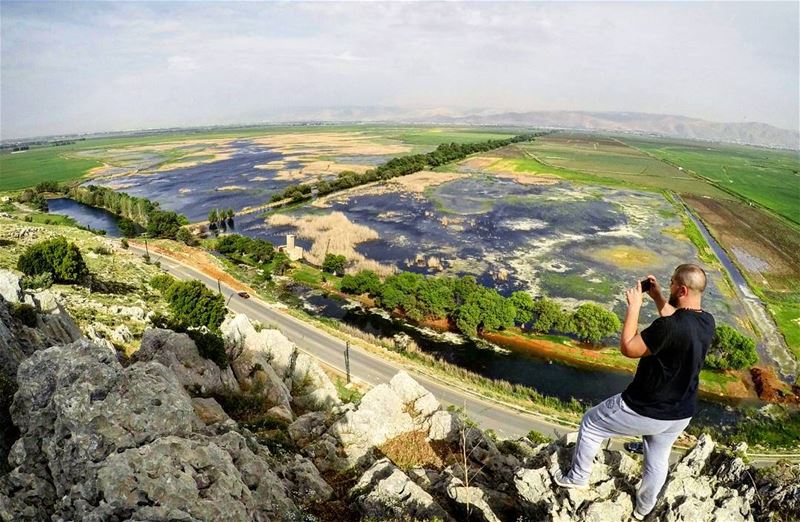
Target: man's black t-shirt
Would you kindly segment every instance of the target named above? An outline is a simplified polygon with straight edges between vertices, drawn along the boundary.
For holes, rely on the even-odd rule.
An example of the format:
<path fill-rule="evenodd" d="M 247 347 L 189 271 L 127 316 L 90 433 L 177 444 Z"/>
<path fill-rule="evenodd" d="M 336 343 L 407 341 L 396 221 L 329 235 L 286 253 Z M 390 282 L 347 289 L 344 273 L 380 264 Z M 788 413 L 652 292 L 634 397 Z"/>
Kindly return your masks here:
<path fill-rule="evenodd" d="M 671 315 L 657 319 L 640 334 L 651 354 L 641 358 L 633 381 L 622 394 L 622 398 L 630 408 L 641 415 L 652 418 L 666 420 L 684 419 L 693 416 L 695 412 L 699 375 L 705 356 L 714 336 L 715 321 L 712 315 L 704 311 L 678 309 Z"/>

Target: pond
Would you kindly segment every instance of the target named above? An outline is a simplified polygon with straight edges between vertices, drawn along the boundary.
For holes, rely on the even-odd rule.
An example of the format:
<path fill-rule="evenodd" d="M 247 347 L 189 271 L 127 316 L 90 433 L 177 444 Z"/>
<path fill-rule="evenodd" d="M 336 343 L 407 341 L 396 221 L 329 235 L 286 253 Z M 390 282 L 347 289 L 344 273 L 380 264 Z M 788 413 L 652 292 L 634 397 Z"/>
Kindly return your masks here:
<path fill-rule="evenodd" d="M 69 217 L 75 220 L 76 222 L 93 230 L 104 230 L 107 236 L 114 237 L 121 237 L 121 233 L 118 227 L 119 218 L 115 215 L 103 209 L 89 206 L 78 202 L 68 198 L 56 198 L 48 200 L 48 212 Z"/>

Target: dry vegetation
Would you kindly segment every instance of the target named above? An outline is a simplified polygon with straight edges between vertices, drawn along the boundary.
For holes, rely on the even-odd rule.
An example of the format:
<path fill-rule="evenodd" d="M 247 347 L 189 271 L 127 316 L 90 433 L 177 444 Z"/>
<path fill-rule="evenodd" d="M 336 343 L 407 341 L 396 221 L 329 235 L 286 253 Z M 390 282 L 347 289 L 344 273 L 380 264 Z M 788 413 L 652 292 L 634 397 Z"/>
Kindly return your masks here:
<path fill-rule="evenodd" d="M 385 442 L 377 448 L 380 452 L 391 460 L 396 466 L 405 471 L 415 468 L 422 467 L 430 469 L 442 469 L 444 466 L 444 462 L 431 445 L 424 431 L 413 431 L 398 436 Z"/>
<path fill-rule="evenodd" d="M 267 146 L 288 156 L 296 154 L 309 154 L 346 156 L 353 155 L 397 155 L 411 152 L 411 146 L 394 143 L 381 143 L 373 136 L 358 132 L 316 132 L 314 133 L 303 133 L 279 134 L 256 138 L 251 141 L 255 143 Z"/>
<path fill-rule="evenodd" d="M 372 270 L 381 275 L 388 275 L 394 272 L 393 268 L 368 259 L 354 249 L 358 243 L 379 239 L 378 233 L 368 227 L 352 223 L 342 212 L 334 212 L 326 215 L 311 215 L 299 217 L 280 214 L 275 214 L 269 217 L 268 224 L 272 226 L 281 226 L 290 225 L 296 227 L 296 234 L 300 237 L 312 240 L 312 246 L 305 256 L 308 261 L 316 265 L 321 266 L 326 254 L 330 253 L 344 255 L 351 264 L 350 270 L 355 271 L 367 269 Z"/>

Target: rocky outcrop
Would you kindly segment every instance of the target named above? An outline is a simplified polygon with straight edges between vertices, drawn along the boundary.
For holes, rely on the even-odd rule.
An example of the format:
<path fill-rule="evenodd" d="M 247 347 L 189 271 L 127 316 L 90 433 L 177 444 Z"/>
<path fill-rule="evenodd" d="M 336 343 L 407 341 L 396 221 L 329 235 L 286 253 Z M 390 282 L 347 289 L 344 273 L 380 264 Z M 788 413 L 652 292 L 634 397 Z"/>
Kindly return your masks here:
<path fill-rule="evenodd" d="M 214 393 L 239 392 L 239 385 L 230 368 L 221 369 L 212 361 L 200 356 L 194 341 L 186 334 L 163 329 L 151 329 L 144 332 L 139 350 L 132 355 L 132 361 L 157 361 L 171 370 L 177 377 L 182 386 L 192 393 L 204 395 Z"/>
<path fill-rule="evenodd" d="M 274 520 L 298 510 L 268 462 L 270 452 L 235 432 L 206 431 L 188 395 L 172 371 L 156 361 L 141 361 L 123 369 L 114 354 L 85 340 L 68 345 L 38 351 L 19 365 L 18 378 L 19 389 L 10 410 L 21 435 L 12 448 L 10 460 L 15 469 L 0 479 L 0 516 L 10 520 L 41 520 L 50 519 L 91 520 L 133 519 L 144 520 Z"/>
<path fill-rule="evenodd" d="M 259 371 L 264 372 L 260 377 L 267 382 L 269 387 L 275 386 L 276 377 L 284 382 L 293 402 L 304 410 L 323 410 L 340 403 L 339 397 L 335 387 L 316 361 L 308 355 L 302 352 L 278 330 L 266 329 L 257 331 L 245 314 L 240 314 L 222 324 L 222 330 L 228 342 L 237 347 L 237 356 L 233 358 L 231 365 L 240 381 Z"/>
<path fill-rule="evenodd" d="M 0 296 L 6 301 L 12 303 L 18 303 L 22 297 L 22 292 L 20 282 L 20 276 L 9 270 L 2 269 L 4 270 L 0 270 Z"/>
<path fill-rule="evenodd" d="M 258 331 L 240 317 L 226 324 L 226 332 L 235 356 L 232 368 L 221 369 L 201 356 L 188 335 L 157 329 L 146 331 L 139 350 L 123 367 L 114 351 L 84 340 L 43 347 L 42 318 L 62 313 L 46 294 L 38 298 L 37 329 L 20 325 L 0 297 L 0 343 L 13 347 L 20 358 L 15 365 L 18 388 L 11 407 L 12 421 L 20 432 L 9 453 L 10 471 L 0 477 L 0 520 L 312 520 L 310 513 L 320 520 L 521 520 L 582 521 L 628 520 L 633 511 L 641 461 L 623 452 L 602 450 L 594 463 L 588 491 L 566 490 L 554 485 L 553 474 L 568 467 L 575 439 L 574 433 L 551 443 L 537 445 L 526 439 L 497 441 L 455 413 L 443 409 L 435 397 L 404 371 L 368 391 L 357 404 L 332 401 L 313 402 L 317 407 L 295 418 L 292 408 L 327 395 L 330 381 L 308 364 L 299 375 L 294 346 L 273 330 Z M 670 472 L 663 494 L 648 520 L 672 521 L 693 520 L 747 521 L 768 519 L 779 510 L 787 520 L 800 515 L 800 467 L 785 466 L 770 474 L 756 473 L 738 456 L 747 448 L 719 449 L 706 435 Z M 411 465 L 389 449 L 410 439 L 437 457 Z M 255 389 L 258 415 L 255 419 L 239 417 L 242 401 L 250 407 Z M 322 382 L 323 393 L 315 395 L 308 382 Z M 403 453 L 413 455 L 422 448 L 405 446 Z"/>

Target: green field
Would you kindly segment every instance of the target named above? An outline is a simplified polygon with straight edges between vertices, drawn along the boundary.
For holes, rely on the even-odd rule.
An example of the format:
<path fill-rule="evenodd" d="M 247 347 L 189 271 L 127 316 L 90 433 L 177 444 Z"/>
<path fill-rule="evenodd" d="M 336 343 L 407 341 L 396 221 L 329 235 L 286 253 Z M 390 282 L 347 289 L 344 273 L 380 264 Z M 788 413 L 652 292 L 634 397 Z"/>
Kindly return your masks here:
<path fill-rule="evenodd" d="M 719 198 L 730 198 L 731 196 L 692 175 L 612 138 L 575 134 L 559 134 L 543 136 L 533 142 L 517 145 L 525 157 L 514 160 L 518 171 L 528 170 L 553 174 L 574 181 L 652 190 L 670 190 L 680 193 L 688 193 Z M 552 167 L 543 171 L 542 165 Z"/>
<path fill-rule="evenodd" d="M 672 164 L 680 166 L 708 180 L 721 189 L 755 203 L 795 223 L 800 224 L 800 158 L 796 152 L 774 150 L 740 146 L 684 142 L 678 142 L 625 139 L 626 143 Z"/>
<path fill-rule="evenodd" d="M 393 127 L 369 125 L 321 125 L 317 126 L 273 126 L 186 130 L 137 136 L 122 136 L 87 139 L 69 145 L 36 147 L 24 152 L 0 154 L 0 191 L 17 190 L 35 185 L 42 181 L 67 181 L 83 177 L 90 169 L 100 166 L 105 162 L 115 166 L 127 166 L 124 147 L 140 147 L 178 141 L 245 138 L 284 133 L 300 134 L 356 132 L 374 136 L 377 142 L 403 143 L 412 146 L 412 153 L 430 151 L 441 143 L 464 143 L 507 138 L 521 132 L 520 130 L 502 129 L 491 132 L 466 128 Z M 178 147 L 174 149 L 155 149 L 151 152 L 160 158 L 162 165 L 208 159 L 202 147 Z"/>

